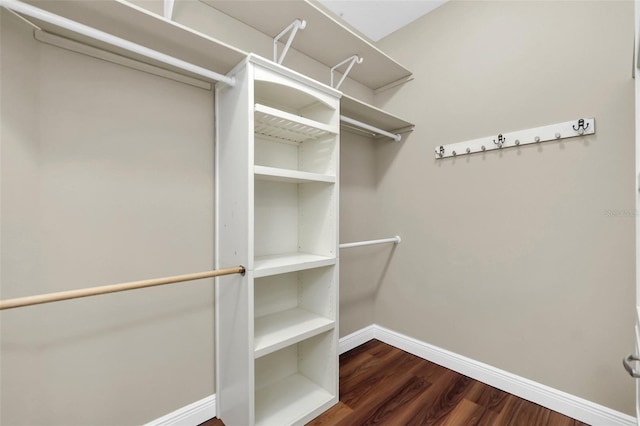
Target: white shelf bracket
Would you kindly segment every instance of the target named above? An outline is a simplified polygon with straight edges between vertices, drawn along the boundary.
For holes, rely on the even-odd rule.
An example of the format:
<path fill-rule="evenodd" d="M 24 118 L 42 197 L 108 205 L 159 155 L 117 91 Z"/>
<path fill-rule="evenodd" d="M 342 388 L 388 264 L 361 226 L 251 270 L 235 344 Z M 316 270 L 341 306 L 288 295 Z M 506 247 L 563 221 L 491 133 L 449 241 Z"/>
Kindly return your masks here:
<path fill-rule="evenodd" d="M 172 17 L 174 5 L 175 0 L 164 0 L 163 14 L 164 18 L 168 20 L 172 20 Z"/>
<path fill-rule="evenodd" d="M 355 126 L 365 130 L 367 130 L 390 138 L 397 142 L 401 140 L 402 136 L 396 133 L 392 133 L 360 121 L 341 115 L 340 118 L 341 121 Z"/>
<path fill-rule="evenodd" d="M 297 19 L 287 27 L 279 34 L 274 38 L 273 43 L 273 61 L 281 65 L 285 56 L 289 49 L 298 30 L 304 30 L 306 26 L 306 21 L 304 20 Z M 284 36 L 287 32 L 291 32 L 290 33 L 289 37 L 284 47 L 280 57 L 278 59 L 278 43 L 280 38 Z"/>
<path fill-rule="evenodd" d="M 338 89 L 341 85 L 355 64 L 360 64 L 363 62 L 363 58 L 357 55 L 353 55 L 334 66 L 330 70 L 330 86 L 336 89 Z M 345 63 L 349 63 L 346 69 L 338 83 L 334 87 L 334 73 L 337 68 L 345 64 Z"/>

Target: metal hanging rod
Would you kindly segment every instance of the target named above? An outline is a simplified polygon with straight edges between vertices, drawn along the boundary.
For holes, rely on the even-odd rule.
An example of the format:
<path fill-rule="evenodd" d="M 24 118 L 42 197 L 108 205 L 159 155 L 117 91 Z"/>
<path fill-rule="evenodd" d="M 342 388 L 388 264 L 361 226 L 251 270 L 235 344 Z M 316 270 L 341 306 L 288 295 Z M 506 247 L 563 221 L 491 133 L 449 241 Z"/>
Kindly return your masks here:
<path fill-rule="evenodd" d="M 400 244 L 401 240 L 400 236 L 395 236 L 395 237 L 383 239 L 365 241 L 349 243 L 344 243 L 339 245 L 339 248 L 350 248 L 363 246 L 381 244 L 385 243 L 389 243 Z"/>
<path fill-rule="evenodd" d="M 306 21 L 304 20 L 297 19 L 293 22 L 274 38 L 273 43 L 273 61 L 281 65 L 285 56 L 289 49 L 298 30 L 304 30 L 306 26 Z M 279 39 L 285 35 L 285 34 L 290 31 L 289 37 L 281 54 L 280 58 L 278 58 L 278 45 Z"/>
<path fill-rule="evenodd" d="M 342 61 L 334 66 L 330 70 L 330 86 L 338 90 L 341 85 L 355 64 L 361 64 L 365 60 L 357 55 L 354 55 Z M 338 83 L 334 87 L 334 73 L 336 69 L 347 62 L 350 62 Z"/>
<path fill-rule="evenodd" d="M 91 38 L 145 57 L 201 76 L 211 80 L 222 82 L 230 86 L 234 86 L 236 79 L 215 72 L 132 42 L 54 14 L 17 0 L 0 0 L 0 6 L 13 11 L 51 24 Z"/>
<path fill-rule="evenodd" d="M 354 125 L 363 129 L 368 130 L 375 133 L 386 136 L 396 141 L 400 141 L 402 137 L 400 134 L 395 134 L 376 127 L 348 117 L 341 115 L 340 120 L 346 123 Z"/>
<path fill-rule="evenodd" d="M 439 146 L 435 151 L 436 159 L 440 159 L 448 157 L 452 157 L 494 150 L 569 138 L 588 135 L 595 134 L 595 118 L 581 119 L 576 120 L 530 129 L 496 135 L 453 144 Z"/>
<path fill-rule="evenodd" d="M 139 281 L 122 283 L 110 285 L 66 291 L 4 300 L 0 302 L 0 310 L 9 309 L 72 299 L 118 292 L 181 282 L 234 274 L 240 274 L 244 275 L 246 269 L 242 266 L 235 267 L 190 274 Z"/>

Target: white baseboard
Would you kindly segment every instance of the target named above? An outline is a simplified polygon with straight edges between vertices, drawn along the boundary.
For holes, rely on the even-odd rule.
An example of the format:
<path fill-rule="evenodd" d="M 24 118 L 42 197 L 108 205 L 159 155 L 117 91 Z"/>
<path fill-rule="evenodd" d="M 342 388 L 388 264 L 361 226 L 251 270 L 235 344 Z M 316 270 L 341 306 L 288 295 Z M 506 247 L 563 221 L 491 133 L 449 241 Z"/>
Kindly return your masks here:
<path fill-rule="evenodd" d="M 366 335 L 410 353 L 512 394 L 591 425 L 624 426 L 636 426 L 636 418 L 598 404 L 485 364 L 385 328 L 374 324 L 340 339 L 340 352 L 342 353 L 363 343 Z"/>
<path fill-rule="evenodd" d="M 216 395 L 214 394 L 181 408 L 162 417 L 154 420 L 146 424 L 145 426 L 196 426 L 216 416 Z"/>
<path fill-rule="evenodd" d="M 373 339 L 377 339 L 388 344 L 489 385 L 591 425 L 624 426 L 636 426 L 636 418 L 584 399 L 519 376 L 407 336 L 377 325 L 373 324 L 339 339 L 339 353 L 342 354 Z M 208 397 L 177 410 L 149 423 L 144 426 L 195 426 L 216 416 L 216 394 Z"/>

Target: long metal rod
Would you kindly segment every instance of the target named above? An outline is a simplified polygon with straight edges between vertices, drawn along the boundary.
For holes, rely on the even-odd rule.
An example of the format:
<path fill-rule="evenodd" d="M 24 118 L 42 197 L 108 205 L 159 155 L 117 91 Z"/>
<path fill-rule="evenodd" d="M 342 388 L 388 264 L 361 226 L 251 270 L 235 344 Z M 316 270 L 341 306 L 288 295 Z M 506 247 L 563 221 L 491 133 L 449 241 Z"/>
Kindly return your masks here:
<path fill-rule="evenodd" d="M 197 273 L 124 283 L 59 292 L 4 300 L 0 302 L 0 310 L 9 309 L 72 299 L 118 292 L 174 283 L 196 280 L 234 274 L 245 274 L 245 269 L 242 265 L 237 267 L 227 268 Z"/>
<path fill-rule="evenodd" d="M 391 133 L 373 126 L 351 118 L 341 115 L 340 118 L 341 121 L 354 125 L 359 127 L 373 132 L 379 134 L 386 136 L 396 141 L 400 141 L 402 137 L 398 134 Z"/>
<path fill-rule="evenodd" d="M 344 243 L 339 245 L 339 248 L 350 248 L 363 246 L 379 244 L 388 243 L 393 243 L 397 244 L 401 242 L 400 236 L 394 236 L 396 237 L 383 239 L 365 241 L 349 243 Z"/>
<path fill-rule="evenodd" d="M 5 8 L 66 29 L 91 38 L 126 50 L 180 69 L 202 76 L 215 81 L 219 81 L 233 87 L 235 83 L 235 79 L 215 72 L 143 46 L 68 19 L 16 0 L 0 0 L 0 6 Z"/>

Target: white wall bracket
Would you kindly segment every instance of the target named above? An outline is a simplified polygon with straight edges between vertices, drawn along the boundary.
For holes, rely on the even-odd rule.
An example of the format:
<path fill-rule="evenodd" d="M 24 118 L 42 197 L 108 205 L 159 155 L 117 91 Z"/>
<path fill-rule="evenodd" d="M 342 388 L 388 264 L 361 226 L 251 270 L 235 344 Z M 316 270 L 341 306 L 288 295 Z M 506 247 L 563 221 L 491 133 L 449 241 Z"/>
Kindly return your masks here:
<path fill-rule="evenodd" d="M 435 150 L 435 155 L 436 159 L 440 159 L 450 157 L 462 156 L 470 154 L 525 145 L 595 134 L 595 118 L 586 118 L 545 126 L 496 135 L 452 144 L 438 146 Z"/>
<path fill-rule="evenodd" d="M 174 7 L 174 1 L 176 0 L 164 0 L 163 7 L 163 14 L 164 18 L 168 20 L 172 20 L 173 9 Z"/>
<path fill-rule="evenodd" d="M 298 30 L 304 30 L 306 26 L 306 21 L 304 20 L 296 19 L 296 20 L 275 37 L 273 41 L 273 61 L 281 65 L 285 56 L 289 49 Z M 290 33 L 289 37 L 284 47 L 280 57 L 278 59 L 278 43 L 280 38 L 284 36 L 287 32 L 291 32 Z"/>
<path fill-rule="evenodd" d="M 330 70 L 330 86 L 336 89 L 338 89 L 341 85 L 355 64 L 360 64 L 363 62 L 363 58 L 357 55 L 353 55 L 347 58 L 334 66 Z M 334 73 L 337 68 L 345 64 L 345 63 L 349 63 L 346 69 L 338 83 L 334 87 Z"/>

